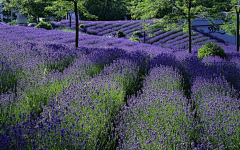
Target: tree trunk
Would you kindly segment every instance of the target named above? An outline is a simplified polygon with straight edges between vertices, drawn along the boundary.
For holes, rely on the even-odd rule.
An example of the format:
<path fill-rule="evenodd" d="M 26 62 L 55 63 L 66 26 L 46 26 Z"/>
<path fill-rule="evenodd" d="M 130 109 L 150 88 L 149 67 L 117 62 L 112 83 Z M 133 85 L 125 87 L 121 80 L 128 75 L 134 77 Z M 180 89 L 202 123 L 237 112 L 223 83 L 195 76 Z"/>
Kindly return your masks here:
<path fill-rule="evenodd" d="M 239 50 L 239 13 L 237 10 L 237 23 L 236 36 L 236 41 L 237 53 Z"/>
<path fill-rule="evenodd" d="M 78 23 L 79 25 L 78 20 L 78 15 L 77 6 L 77 2 L 78 1 L 74 0 L 74 6 L 75 16 L 76 30 L 76 34 L 75 43 L 75 47 L 78 47 L 79 34 L 79 30 L 78 25 L 79 27 Z"/>
<path fill-rule="evenodd" d="M 191 53 L 191 21 L 190 14 L 191 4 L 191 0 L 189 0 L 188 14 L 188 24 L 189 38 L 189 53 Z"/>
<path fill-rule="evenodd" d="M 70 19 L 70 29 L 71 27 L 71 14 L 69 15 Z"/>
<path fill-rule="evenodd" d="M 143 27 L 144 33 L 144 44 L 145 42 L 145 29 Z M 145 18 L 144 20 L 144 25 L 145 23 Z M 126 19 L 126 16 L 123 17 Z"/>

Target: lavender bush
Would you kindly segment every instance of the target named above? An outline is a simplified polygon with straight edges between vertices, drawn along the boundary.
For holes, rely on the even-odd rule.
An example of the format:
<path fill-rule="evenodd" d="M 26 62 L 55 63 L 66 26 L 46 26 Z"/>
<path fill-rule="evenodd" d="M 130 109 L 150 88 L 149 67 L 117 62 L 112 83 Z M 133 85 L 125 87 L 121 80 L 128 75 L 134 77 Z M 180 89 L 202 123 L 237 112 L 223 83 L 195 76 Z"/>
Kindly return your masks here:
<path fill-rule="evenodd" d="M 235 93 L 235 91 L 224 78 L 217 78 L 213 80 L 207 80 L 201 77 L 197 77 L 195 81 L 192 88 L 193 92 L 193 101 L 195 102 L 197 114 L 200 119 L 198 126 L 199 133 L 197 143 L 198 143 L 197 147 L 203 149 L 239 149 L 239 139 L 238 135 L 239 131 L 238 127 L 239 113 L 239 103 L 235 95 L 233 98 L 231 93 Z"/>
<path fill-rule="evenodd" d="M 124 107 L 116 120 L 119 125 L 118 127 L 119 133 L 119 147 L 116 149 L 183 149 L 190 148 L 191 138 L 192 124 L 191 113 L 187 105 L 187 100 L 181 93 L 181 89 L 180 84 L 181 76 L 175 71 L 172 68 L 160 66 L 152 69 L 150 73 L 145 82 L 143 90 L 143 94 L 133 98 L 129 99 L 129 107 Z"/>

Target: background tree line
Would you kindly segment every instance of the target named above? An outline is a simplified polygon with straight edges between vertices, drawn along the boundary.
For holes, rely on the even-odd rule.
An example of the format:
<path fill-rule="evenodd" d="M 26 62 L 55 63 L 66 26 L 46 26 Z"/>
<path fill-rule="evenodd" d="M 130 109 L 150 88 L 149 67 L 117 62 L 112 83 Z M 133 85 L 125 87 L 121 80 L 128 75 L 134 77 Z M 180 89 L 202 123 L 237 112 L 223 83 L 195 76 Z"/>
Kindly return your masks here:
<path fill-rule="evenodd" d="M 116 20 L 123 20 L 125 15 L 128 20 L 150 19 L 157 18 L 162 18 L 166 15 L 172 13 L 172 3 L 168 0 L 78 0 L 78 7 L 80 18 L 83 20 L 97 20 L 101 21 Z M 60 17 L 60 20 L 63 16 L 65 17 L 68 11 L 74 9 L 73 5 L 70 1 L 60 0 L 2 0 L 4 7 L 3 11 L 10 11 L 12 8 L 20 12 L 25 15 L 32 17 L 35 22 L 39 22 L 40 17 L 46 18 L 51 16 Z M 198 5 L 201 5 L 207 8 L 214 8 L 216 12 L 220 9 L 225 10 L 230 10 L 231 6 L 229 5 L 232 0 L 216 0 L 212 1 L 206 0 L 198 1 Z M 217 5 L 224 3 L 227 5 Z"/>

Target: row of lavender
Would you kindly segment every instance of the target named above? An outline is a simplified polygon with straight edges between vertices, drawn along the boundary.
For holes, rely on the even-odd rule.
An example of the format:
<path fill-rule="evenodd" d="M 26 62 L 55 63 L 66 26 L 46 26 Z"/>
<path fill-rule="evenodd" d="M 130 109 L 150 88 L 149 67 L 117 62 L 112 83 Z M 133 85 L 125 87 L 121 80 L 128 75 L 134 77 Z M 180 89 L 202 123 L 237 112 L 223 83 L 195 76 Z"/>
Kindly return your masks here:
<path fill-rule="evenodd" d="M 13 41 L 20 41 L 24 40 L 33 41 L 38 41 L 50 43 L 59 43 L 74 46 L 75 42 L 75 34 L 73 33 L 65 32 L 54 30 L 48 30 L 37 28 L 22 27 L 6 25 L 7 26 L 0 26 L 0 39 L 2 40 L 7 39 Z M 163 48 L 147 44 L 142 43 L 134 42 L 124 39 L 113 38 L 109 38 L 101 36 L 88 35 L 84 34 L 80 34 L 79 39 L 79 45 L 80 47 L 85 46 L 83 47 L 100 48 L 113 48 L 118 47 L 123 49 L 127 51 L 131 51 L 138 50 L 144 51 L 152 55 L 152 54 L 156 55 L 163 52 L 170 52 L 170 54 L 173 50 L 169 48 Z"/>
<path fill-rule="evenodd" d="M 143 35 L 143 30 L 141 24 L 144 22 L 141 20 L 135 20 L 133 21 L 99 21 L 101 22 L 93 21 L 80 21 L 80 23 L 85 25 L 88 33 L 102 36 L 106 34 L 111 34 L 115 35 L 118 30 L 122 31 L 126 36 L 127 40 L 131 36 L 133 32 L 138 30 L 142 32 Z M 158 31 L 154 32 L 153 35 L 155 37 L 149 37 L 147 34 L 150 31 L 146 32 L 146 42 L 146 43 L 170 48 L 175 49 L 187 49 L 188 47 L 188 34 L 180 30 L 176 31 L 177 30 L 173 30 L 168 32 Z M 221 43 L 226 43 L 225 41 L 210 35 L 203 32 L 199 29 L 197 28 L 193 28 L 193 29 L 196 33 L 192 38 L 192 44 L 196 46 L 202 45 L 203 44 L 207 41 L 213 41 Z M 60 21 L 62 22 L 58 22 L 66 27 L 68 27 L 69 23 L 68 21 Z M 142 36 L 140 39 L 143 44 L 144 39 Z M 152 20 L 147 20 L 147 22 L 152 22 Z M 225 45 L 229 45 L 231 44 L 227 44 Z"/>
<path fill-rule="evenodd" d="M 189 46 L 186 46 L 188 43 L 187 35 L 182 33 L 179 31 L 170 31 L 165 33 L 161 31 L 158 31 L 155 38 L 159 37 L 166 42 L 162 43 L 161 47 L 142 43 L 133 42 L 128 40 L 115 38 L 110 38 L 99 36 L 88 35 L 84 34 L 80 34 L 79 44 L 80 46 L 97 47 L 111 48 L 115 47 L 119 47 L 129 51 L 134 50 L 142 50 L 152 55 L 152 54 L 156 55 L 162 52 L 167 52 L 172 53 L 172 50 L 177 51 L 186 49 Z M 63 43 L 74 46 L 75 44 L 75 37 L 74 33 L 63 32 L 54 30 L 47 31 L 43 29 L 31 28 L 23 27 L 11 26 L 5 25 L 7 26 L 1 26 L 1 31 L 0 39 L 9 38 L 15 41 L 18 40 L 29 40 L 47 42 L 52 42 Z M 197 35 L 193 37 L 193 42 L 200 42 L 193 45 L 193 51 L 196 55 L 198 49 L 206 42 L 205 40 L 208 39 L 207 41 L 213 41 L 217 44 L 221 45 L 225 51 L 234 51 L 236 47 L 228 43 L 227 45 L 220 42 L 216 42 L 215 40 L 203 37 L 199 40 L 197 36 L 201 34 L 196 33 Z M 171 41 L 171 34 L 175 34 L 173 33 L 180 34 L 184 34 L 181 36 L 177 36 Z M 16 36 L 16 32 L 17 34 L 19 36 Z"/>
<path fill-rule="evenodd" d="M 169 54 L 162 54 L 153 58 L 149 65 L 148 69 L 152 68 L 143 88 L 143 94 L 139 93 L 137 98 L 132 98 L 128 100 L 129 107 L 122 107 L 125 93 L 131 89 L 126 87 L 133 87 L 139 72 L 138 67 L 143 70 L 148 62 L 147 55 L 141 52 L 135 52 L 130 55 L 119 49 L 111 49 L 105 50 L 90 48 L 79 48 L 77 52 L 73 48 L 68 46 L 48 43 L 41 43 L 21 41 L 14 44 L 9 39 L 5 39 L 1 45 L 2 63 L 2 68 L 12 69 L 13 72 L 6 72 L 6 74 L 15 74 L 18 67 L 21 73 L 17 78 L 17 98 L 12 94 L 1 94 L 1 110 L 5 109 L 1 114 L 3 122 L 1 129 L 1 138 L 3 149 L 17 148 L 28 149 L 40 148 L 53 149 L 73 149 L 77 148 L 94 149 L 111 146 L 118 143 L 118 149 L 139 148 L 145 148 L 184 149 L 197 147 L 201 149 L 225 148 L 234 149 L 239 149 L 238 130 L 239 103 L 236 92 L 230 87 L 229 82 L 239 92 L 239 53 L 228 53 L 228 60 L 223 60 L 219 58 L 208 58 L 200 60 L 195 56 L 182 51 Z M 33 109 L 37 110 L 37 117 L 30 113 Z M 186 99 L 187 90 L 190 90 L 190 98 Z M 111 116 L 117 116 L 114 124 Z M 121 114 L 116 112 L 121 107 Z M 114 58 L 119 60 L 113 62 Z M 56 69 L 62 72 L 53 71 Z M 33 67 L 28 67 L 33 63 Z M 44 105 L 39 108 L 39 104 Z M 224 122 L 226 117 L 228 122 Z"/>

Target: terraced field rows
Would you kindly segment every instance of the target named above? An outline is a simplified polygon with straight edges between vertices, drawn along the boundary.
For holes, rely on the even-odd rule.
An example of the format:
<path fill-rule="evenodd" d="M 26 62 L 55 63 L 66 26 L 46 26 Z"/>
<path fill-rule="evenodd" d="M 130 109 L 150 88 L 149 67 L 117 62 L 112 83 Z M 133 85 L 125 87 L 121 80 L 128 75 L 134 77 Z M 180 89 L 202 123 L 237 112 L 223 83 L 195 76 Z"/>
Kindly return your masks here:
<path fill-rule="evenodd" d="M 143 30 L 141 26 L 141 24 L 144 22 L 140 20 L 132 20 L 130 21 L 105 21 L 97 22 L 97 23 L 93 21 L 92 22 L 88 21 L 80 21 L 79 24 L 83 24 L 86 25 L 87 32 L 88 34 L 92 34 L 102 36 L 110 34 L 115 35 L 117 31 L 121 31 L 126 35 L 125 39 L 129 39 L 133 32 L 136 31 L 141 31 L 143 35 Z M 146 43 L 151 44 L 158 46 L 161 46 L 176 49 L 187 49 L 188 47 L 188 43 L 184 41 L 188 41 L 188 34 L 185 33 L 181 30 L 176 31 L 172 30 L 174 31 L 163 32 L 165 31 L 157 31 L 153 33 L 153 37 L 150 37 L 147 35 L 150 31 L 146 32 Z M 194 27 L 193 26 L 193 30 L 195 33 L 193 36 L 193 46 L 197 46 L 202 45 L 202 41 L 206 41 L 210 38 L 215 41 L 225 43 L 225 41 L 211 35 L 207 35 L 210 37 L 206 37 L 207 33 L 205 33 L 199 29 Z M 61 21 L 63 22 L 59 22 L 59 23 L 68 28 L 69 26 L 69 22 L 65 21 Z M 140 37 L 141 42 L 143 43 L 144 41 L 143 37 Z M 153 22 L 153 20 L 147 20 L 147 22 Z M 90 28 L 89 24 L 91 24 Z M 178 45 L 180 46 L 175 46 Z"/>

